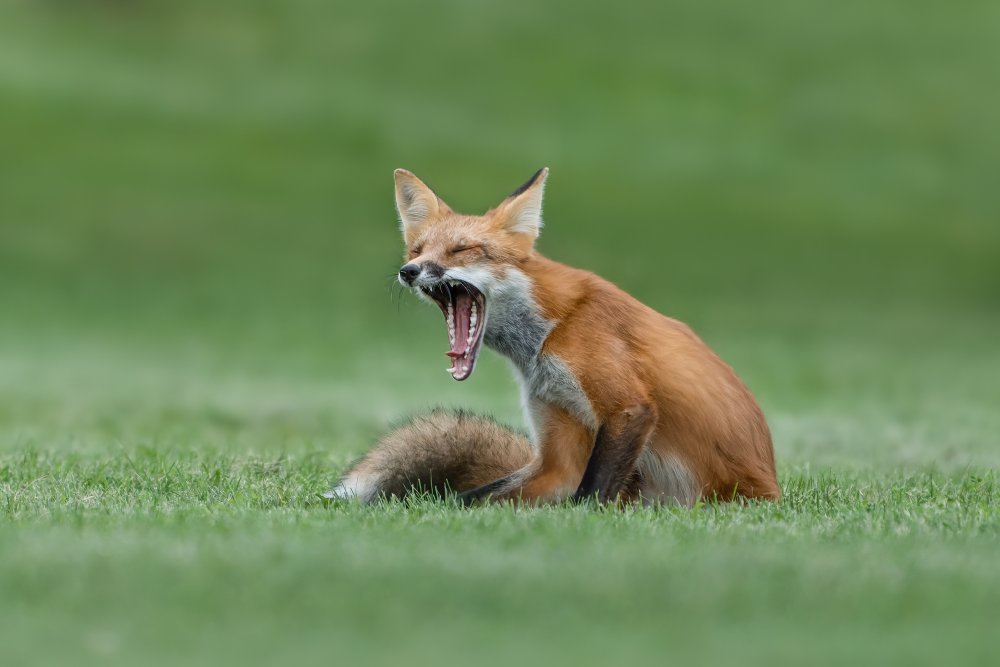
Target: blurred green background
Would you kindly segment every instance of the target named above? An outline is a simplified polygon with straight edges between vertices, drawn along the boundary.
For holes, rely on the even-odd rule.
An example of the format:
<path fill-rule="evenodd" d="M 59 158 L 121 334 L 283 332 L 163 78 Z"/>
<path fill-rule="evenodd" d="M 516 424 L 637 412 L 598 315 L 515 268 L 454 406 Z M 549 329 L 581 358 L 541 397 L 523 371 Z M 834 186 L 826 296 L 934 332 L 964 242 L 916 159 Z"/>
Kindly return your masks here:
<path fill-rule="evenodd" d="M 990 1 L 934 2 L 537 2 L 107 1 L 5 1 L 0 8 L 0 454 L 8 509 L 0 541 L 11 550 L 0 579 L 25 582 L 26 568 L 40 568 L 36 588 L 13 588 L 29 640 L 67 599 L 48 596 L 47 576 L 85 571 L 38 553 L 70 553 L 79 542 L 96 563 L 115 530 L 146 546 L 118 553 L 123 591 L 146 582 L 147 540 L 173 543 L 160 515 L 135 529 L 128 502 L 63 516 L 69 500 L 55 493 L 19 511 L 16 498 L 63 465 L 170 465 L 208 454 L 236 461 L 313 456 L 304 498 L 316 492 L 395 418 L 437 404 L 474 407 L 520 425 L 516 389 L 504 363 L 489 353 L 471 382 L 456 384 L 444 372 L 445 333 L 438 313 L 390 290 L 401 255 L 392 197 L 392 169 L 412 169 L 458 211 L 483 212 L 543 165 L 551 168 L 540 250 L 552 258 L 596 271 L 655 308 L 690 323 L 744 378 L 766 409 L 783 478 L 809 480 L 821 472 L 885 475 L 990 471 L 1000 463 L 1000 225 L 1000 4 Z M 108 522 L 90 542 L 80 536 L 94 511 Z M 348 531 L 379 519 L 360 514 L 335 520 Z M 218 553 L 250 551 L 240 538 Z M 391 548 L 395 541 L 377 532 L 374 544 Z M 309 557 L 288 571 L 316 566 L 316 553 Z M 845 555 L 843 576 L 857 564 Z"/>
<path fill-rule="evenodd" d="M 204 391 L 177 410 L 228 401 L 225 379 L 260 373 L 279 383 L 307 377 L 342 401 L 308 388 L 285 407 L 294 412 L 301 399 L 324 404 L 329 428 L 348 432 L 430 402 L 474 404 L 517 419 L 516 399 L 504 365 L 491 358 L 471 384 L 457 385 L 441 372 L 443 329 L 431 310 L 391 301 L 388 288 L 401 254 L 392 205 L 391 170 L 403 165 L 427 179 L 460 211 L 485 211 L 542 164 L 552 167 L 541 250 L 554 258 L 597 271 L 660 310 L 689 322 L 743 374 L 774 418 L 782 459 L 797 455 L 795 425 L 828 433 L 849 409 L 853 421 L 892 412 L 910 445 L 933 448 L 932 458 L 968 458 L 967 441 L 948 424 L 954 446 L 921 441 L 943 410 L 961 423 L 984 418 L 978 407 L 999 404 L 1000 190 L 996 186 L 1000 104 L 997 4 L 767 2 L 766 7 L 671 2 L 616 9 L 584 3 L 335 3 L 297 2 L 8 2 L 0 19 L 2 241 L 0 259 L 5 406 L 23 402 L 43 382 L 80 404 L 117 391 L 130 413 L 170 409 L 146 403 L 131 383 L 191 382 L 194 368 L 208 385 L 177 388 L 170 401 Z"/>

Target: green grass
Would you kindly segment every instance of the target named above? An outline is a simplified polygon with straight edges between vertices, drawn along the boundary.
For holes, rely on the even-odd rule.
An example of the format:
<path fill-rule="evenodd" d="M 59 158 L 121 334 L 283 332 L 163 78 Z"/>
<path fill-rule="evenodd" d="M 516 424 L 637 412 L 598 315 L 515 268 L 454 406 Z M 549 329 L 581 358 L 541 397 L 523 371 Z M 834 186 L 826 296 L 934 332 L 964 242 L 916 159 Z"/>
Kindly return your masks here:
<path fill-rule="evenodd" d="M 630 9 L 583 3 L 381 2 L 11 2 L 0 5 L 0 664 L 566 663 L 973 664 L 995 663 L 1000 543 L 1000 234 L 996 158 L 1000 151 L 1000 7 L 995 3 L 656 2 Z M 369 508 L 323 503 L 317 495 L 395 419 L 439 405 L 468 407 L 520 425 L 517 391 L 505 363 L 488 354 L 470 382 L 454 383 L 445 373 L 440 315 L 388 290 L 401 253 L 391 201 L 391 169 L 412 168 L 459 210 L 483 211 L 543 164 L 551 168 L 542 252 L 599 272 L 652 306 L 689 322 L 748 382 L 769 416 L 785 498 L 778 504 L 614 511 L 585 507 L 461 509 L 428 499 Z"/>
<path fill-rule="evenodd" d="M 995 474 L 865 476 L 785 471 L 786 499 L 780 504 L 621 511 L 583 507 L 518 510 L 507 506 L 466 511 L 442 501 L 419 500 L 370 508 L 324 504 L 315 497 L 329 470 L 326 451 L 260 458 L 146 448 L 113 457 L 48 456 L 32 451 L 8 459 L 0 474 L 7 496 L 0 542 L 5 558 L 0 586 L 7 608 L 4 629 L 19 640 L 5 644 L 2 654 L 7 664 L 73 662 L 84 656 L 148 662 L 271 662 L 329 660 L 430 662 L 467 659 L 498 665 L 512 659 L 594 662 L 640 660 L 667 650 L 672 658 L 724 662 L 745 653 L 760 661 L 821 663 L 863 658 L 881 664 L 908 664 L 951 659 L 987 662 L 995 647 L 990 643 L 999 577 L 996 566 L 998 480 Z"/>

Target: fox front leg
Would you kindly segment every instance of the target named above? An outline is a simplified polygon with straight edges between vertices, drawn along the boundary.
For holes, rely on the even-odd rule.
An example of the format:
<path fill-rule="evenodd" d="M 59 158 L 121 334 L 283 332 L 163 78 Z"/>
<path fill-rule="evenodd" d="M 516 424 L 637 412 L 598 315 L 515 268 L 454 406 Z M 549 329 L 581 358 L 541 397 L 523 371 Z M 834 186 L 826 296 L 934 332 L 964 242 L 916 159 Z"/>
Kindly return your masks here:
<path fill-rule="evenodd" d="M 653 407 L 644 403 L 638 403 L 614 415 L 599 428 L 583 478 L 573 497 L 575 501 L 596 497 L 602 503 L 614 501 L 624 492 L 629 481 L 634 472 L 639 455 L 652 435 L 656 422 L 656 413 Z"/>
<path fill-rule="evenodd" d="M 459 494 L 459 500 L 467 506 L 483 500 L 501 501 L 512 500 L 520 502 L 545 503 L 558 502 L 569 497 L 581 473 L 569 471 L 562 467 L 546 466 L 544 461 L 536 461 L 528 466 L 512 474 L 477 488 Z"/>
<path fill-rule="evenodd" d="M 536 407 L 539 423 L 544 424 L 533 461 L 524 467 L 493 482 L 460 494 L 459 498 L 467 505 L 488 498 L 496 501 L 511 500 L 540 503 L 559 502 L 571 496 L 582 478 L 594 440 L 594 432 L 563 408 L 540 402 Z"/>
<path fill-rule="evenodd" d="M 494 481 L 459 494 L 458 499 L 463 505 L 468 506 L 487 499 L 502 500 L 510 497 L 520 486 L 529 473 L 525 470 L 520 470 Z"/>

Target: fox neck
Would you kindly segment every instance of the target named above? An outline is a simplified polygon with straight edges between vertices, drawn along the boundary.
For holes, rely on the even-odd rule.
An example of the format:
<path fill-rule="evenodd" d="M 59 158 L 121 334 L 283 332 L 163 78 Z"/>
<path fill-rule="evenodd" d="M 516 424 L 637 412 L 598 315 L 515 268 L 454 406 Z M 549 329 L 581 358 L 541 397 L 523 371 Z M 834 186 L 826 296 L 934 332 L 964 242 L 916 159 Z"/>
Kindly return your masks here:
<path fill-rule="evenodd" d="M 581 386 L 579 380 L 564 360 L 552 354 L 544 354 L 544 346 L 549 336 L 572 312 L 576 304 L 586 297 L 588 282 L 582 272 L 535 255 L 515 268 L 509 268 L 498 289 L 491 291 L 492 297 L 488 301 L 484 340 L 488 346 L 510 359 L 517 372 L 528 427 L 537 446 L 543 427 L 538 409 L 539 402 L 558 406 L 573 415 L 586 427 L 597 429 L 597 421 L 591 402 Z"/>
<path fill-rule="evenodd" d="M 527 373 L 534 364 L 540 353 L 545 340 L 555 324 L 543 318 L 541 310 L 534 297 L 532 280 L 519 268 L 509 268 L 489 298 L 484 343 L 495 351 L 511 360 L 522 372 Z"/>
<path fill-rule="evenodd" d="M 558 323 L 558 319 L 550 308 L 545 308 L 537 297 L 539 288 L 545 289 L 547 295 L 551 292 L 544 283 L 546 264 L 557 264 L 534 254 L 529 259 L 515 267 L 508 267 L 505 276 L 497 282 L 490 294 L 484 341 L 487 346 L 511 360 L 523 373 L 528 374 L 535 365 L 547 337 Z"/>

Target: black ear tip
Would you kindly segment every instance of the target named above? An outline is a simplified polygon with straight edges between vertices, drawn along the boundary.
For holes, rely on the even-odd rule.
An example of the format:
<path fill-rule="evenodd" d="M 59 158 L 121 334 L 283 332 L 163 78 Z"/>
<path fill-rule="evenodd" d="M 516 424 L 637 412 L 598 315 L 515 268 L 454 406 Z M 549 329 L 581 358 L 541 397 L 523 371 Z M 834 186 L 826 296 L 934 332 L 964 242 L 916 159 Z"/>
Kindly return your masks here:
<path fill-rule="evenodd" d="M 529 179 L 509 195 L 509 197 L 515 197 L 523 193 L 536 183 L 536 181 L 544 174 L 548 173 L 548 167 L 543 167 L 535 172 Z"/>

